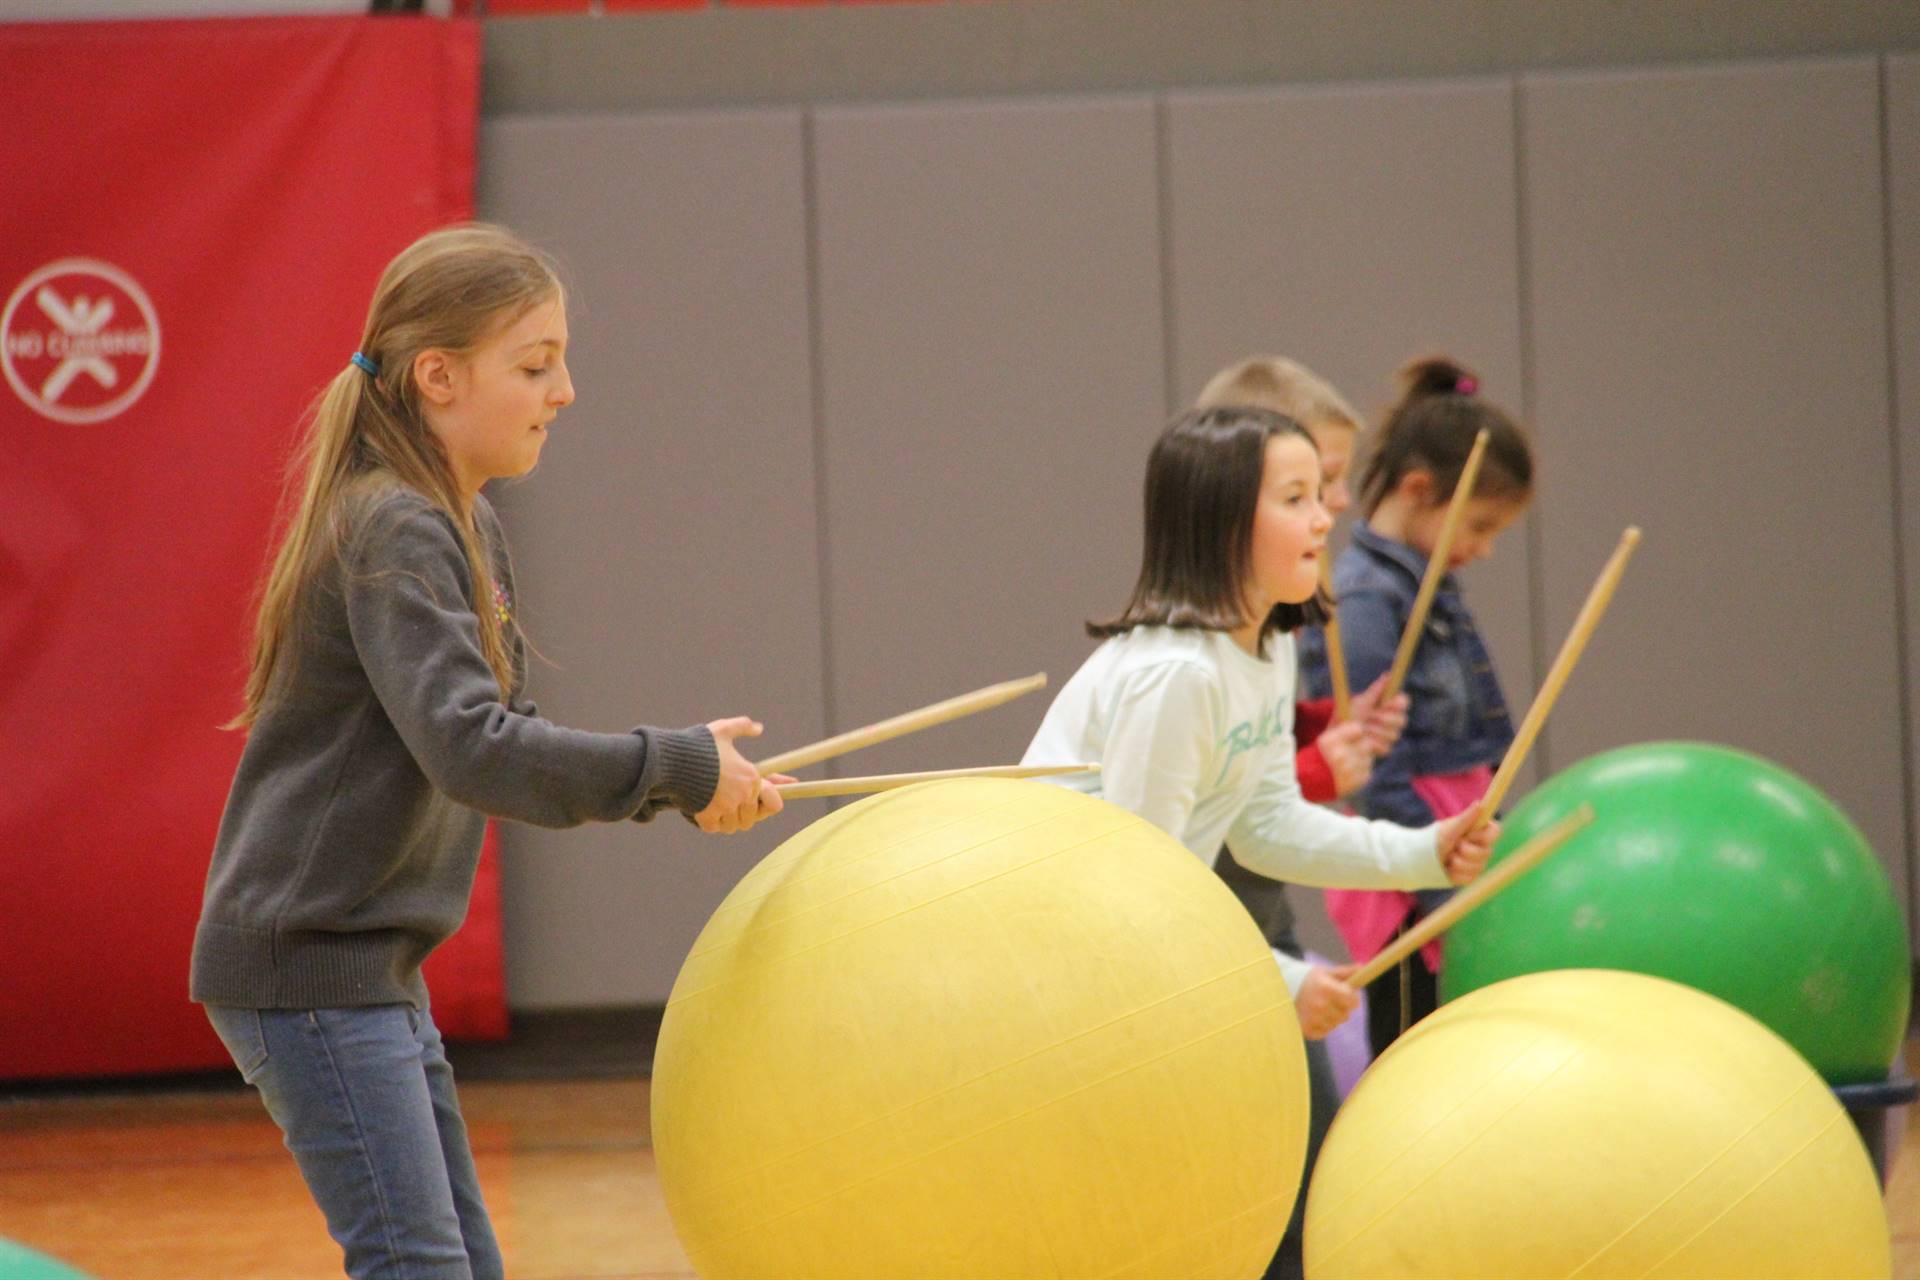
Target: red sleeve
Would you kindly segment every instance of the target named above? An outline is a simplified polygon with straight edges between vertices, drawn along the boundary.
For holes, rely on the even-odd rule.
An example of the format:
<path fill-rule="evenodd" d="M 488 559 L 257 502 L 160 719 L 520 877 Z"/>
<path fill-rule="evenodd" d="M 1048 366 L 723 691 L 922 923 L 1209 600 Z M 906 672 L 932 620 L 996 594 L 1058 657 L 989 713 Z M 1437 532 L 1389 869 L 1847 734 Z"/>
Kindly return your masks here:
<path fill-rule="evenodd" d="M 1311 744 L 1296 752 L 1296 772 L 1301 792 L 1306 800 L 1316 803 L 1328 803 L 1338 798 L 1331 770 L 1317 744 Z"/>
<path fill-rule="evenodd" d="M 1297 745 L 1304 747 L 1314 742 L 1333 720 L 1334 702 L 1332 698 L 1327 699 L 1301 700 L 1296 702 L 1294 732 Z"/>

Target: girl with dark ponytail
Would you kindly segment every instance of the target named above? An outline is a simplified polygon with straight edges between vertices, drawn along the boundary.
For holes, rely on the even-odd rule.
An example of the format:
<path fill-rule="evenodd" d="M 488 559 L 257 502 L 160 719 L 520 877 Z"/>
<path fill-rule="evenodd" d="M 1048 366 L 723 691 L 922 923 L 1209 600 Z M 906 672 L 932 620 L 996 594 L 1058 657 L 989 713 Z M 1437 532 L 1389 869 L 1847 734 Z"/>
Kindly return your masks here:
<path fill-rule="evenodd" d="M 1520 517 L 1532 495 L 1534 464 L 1526 435 L 1508 414 L 1482 396 L 1478 375 L 1445 356 L 1416 360 L 1401 371 L 1402 393 L 1380 428 L 1357 487 L 1365 520 L 1335 564 L 1333 577 L 1348 673 L 1355 687 L 1365 687 L 1389 668 L 1475 438 L 1483 428 L 1490 434 L 1487 452 L 1451 547 L 1447 574 L 1441 581 L 1404 685 L 1411 700 L 1406 730 L 1351 801 L 1359 814 L 1410 825 L 1432 822 L 1469 809 L 1484 793 L 1513 736 L 1508 707 L 1454 572 L 1489 555 L 1499 535 Z M 1357 963 L 1369 960 L 1396 934 L 1445 900 L 1446 891 L 1328 890 L 1327 907 Z M 1401 981 L 1377 983 L 1369 992 L 1369 1028 L 1375 1054 L 1437 1003 L 1438 944 L 1402 967 Z M 1310 632 L 1300 642 L 1302 672 L 1309 696 L 1323 696 L 1330 688 L 1323 638 Z"/>

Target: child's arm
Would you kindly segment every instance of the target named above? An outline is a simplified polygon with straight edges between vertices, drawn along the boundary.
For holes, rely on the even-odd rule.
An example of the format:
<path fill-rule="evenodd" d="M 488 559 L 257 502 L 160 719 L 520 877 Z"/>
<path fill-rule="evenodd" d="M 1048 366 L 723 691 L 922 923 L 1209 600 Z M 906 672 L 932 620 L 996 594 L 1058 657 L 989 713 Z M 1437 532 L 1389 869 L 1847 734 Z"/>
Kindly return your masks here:
<path fill-rule="evenodd" d="M 1303 749 L 1311 745 L 1332 723 L 1335 708 L 1333 698 L 1302 699 L 1296 702 L 1295 711 L 1294 736 L 1297 745 Z"/>
<path fill-rule="evenodd" d="M 382 503 L 351 548 L 343 580 L 352 641 L 381 706 L 422 770 L 448 797 L 488 814 L 552 826 L 626 818 L 640 811 L 672 806 L 691 814 L 705 811 L 720 785 L 721 753 L 708 726 L 676 730 L 641 728 L 629 733 L 588 733 L 567 729 L 509 707 L 481 652 L 463 549 L 447 519 L 422 500 L 401 498 Z"/>
<path fill-rule="evenodd" d="M 725 834 L 745 830 L 758 821 L 782 811 L 783 802 L 777 786 L 795 779 L 780 773 L 761 779 L 758 768 L 744 758 L 737 747 L 736 738 L 758 736 L 762 728 L 748 716 L 707 723 L 706 728 L 712 735 L 719 759 L 720 778 L 705 809 L 683 814 L 705 832 Z M 663 810 L 676 807 L 669 792 L 660 789 L 639 806 L 630 817 L 635 823 L 649 823 Z M 515 715 L 538 718 L 537 704 L 523 693 L 508 698 L 506 708 Z M 515 658 L 517 669 L 525 669 L 524 643 L 515 635 Z M 743 797 L 752 795 L 751 810 Z"/>
<path fill-rule="evenodd" d="M 1295 735 L 1301 746 L 1296 757 L 1296 772 L 1303 795 L 1314 803 L 1327 803 L 1353 793 L 1369 781 L 1376 760 L 1391 750 L 1406 726 L 1408 699 L 1403 692 L 1386 702 L 1381 701 L 1385 675 L 1352 699 L 1352 719 L 1333 726 L 1322 717 L 1331 716 L 1331 699 L 1307 700 L 1298 704 Z"/>
<path fill-rule="evenodd" d="M 1469 828 L 1472 811 L 1419 828 L 1344 815 L 1305 801 L 1290 768 L 1271 769 L 1226 836 L 1229 851 L 1239 864 L 1267 877 L 1310 886 L 1356 888 L 1434 888 L 1467 883 L 1483 869 L 1500 829 L 1497 823 L 1482 817 Z"/>
<path fill-rule="evenodd" d="M 1335 771 L 1317 740 L 1331 723 L 1335 705 L 1331 698 L 1301 700 L 1296 706 L 1294 736 L 1298 749 L 1296 756 L 1296 774 L 1303 794 L 1312 802 L 1328 803 L 1338 798 L 1341 793 Z"/>
<path fill-rule="evenodd" d="M 1305 885 L 1398 888 L 1442 887 L 1447 881 L 1429 816 L 1417 827 L 1348 817 L 1314 805 L 1301 792 L 1294 768 L 1271 768 L 1228 834 L 1228 850 L 1242 865 L 1261 874 Z"/>
<path fill-rule="evenodd" d="M 1316 740 L 1298 751 L 1295 758 L 1296 777 L 1304 798 L 1315 803 L 1329 803 L 1339 798 L 1340 792 L 1334 771 L 1319 742 Z"/>
<path fill-rule="evenodd" d="M 1361 888 L 1442 888 L 1450 882 L 1441 861 L 1433 825 L 1414 828 L 1341 814 L 1306 801 L 1290 767 L 1271 769 L 1255 795 L 1236 820 L 1226 839 L 1231 854 L 1244 866 L 1263 875 L 1309 886 Z"/>
<path fill-rule="evenodd" d="M 1272 952 L 1294 1003 L 1303 1033 L 1309 1039 L 1322 1039 L 1344 1022 L 1358 1004 L 1358 993 L 1344 980 L 1359 968 L 1353 964 L 1323 968 L 1276 949 Z"/>
<path fill-rule="evenodd" d="M 1310 966 L 1298 986 L 1288 979 L 1295 998 L 1295 1011 L 1307 1039 L 1323 1039 L 1339 1027 L 1358 1005 L 1358 993 L 1347 981 L 1358 969 L 1358 965 L 1348 964 L 1325 968 Z"/>

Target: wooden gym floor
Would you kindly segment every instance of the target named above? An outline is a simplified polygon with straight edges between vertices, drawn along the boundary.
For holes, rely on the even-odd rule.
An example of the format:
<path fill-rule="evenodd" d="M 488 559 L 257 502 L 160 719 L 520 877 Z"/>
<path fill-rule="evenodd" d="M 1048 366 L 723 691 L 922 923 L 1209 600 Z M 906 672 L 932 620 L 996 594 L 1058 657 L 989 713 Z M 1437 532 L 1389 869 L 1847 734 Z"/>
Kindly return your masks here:
<path fill-rule="evenodd" d="M 34 1089 L 0 1099 L 0 1236 L 35 1247 L 104 1280 L 294 1280 L 340 1276 L 339 1256 L 263 1108 L 235 1082 L 132 1091 Z M 649 1148 L 648 1082 L 629 1072 L 598 1079 L 486 1079 L 485 1062 L 462 1083 L 462 1097 L 487 1198 L 514 1280 L 667 1280 L 694 1276 L 671 1230 Z M 1909 1108 L 1887 1193 L 1894 1234 L 1894 1280 L 1920 1280 L 1920 1107 Z M 1909 1070 L 1920 1074 L 1920 1035 L 1906 1046 Z"/>

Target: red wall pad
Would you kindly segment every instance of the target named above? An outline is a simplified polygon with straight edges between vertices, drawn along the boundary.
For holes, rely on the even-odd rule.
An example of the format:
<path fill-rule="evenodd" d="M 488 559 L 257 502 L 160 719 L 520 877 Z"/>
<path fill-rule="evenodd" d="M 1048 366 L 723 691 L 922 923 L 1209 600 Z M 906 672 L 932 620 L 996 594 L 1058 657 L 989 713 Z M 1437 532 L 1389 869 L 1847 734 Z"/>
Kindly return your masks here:
<path fill-rule="evenodd" d="M 217 728 L 239 709 L 252 592 L 263 567 L 283 472 L 302 408 L 353 351 L 376 277 L 389 257 L 430 226 L 471 216 L 480 38 L 472 23 L 386 17 L 0 25 L 0 173 L 7 175 L 0 215 L 0 699 L 0 1079 L 155 1072 L 227 1065 L 222 1049 L 186 993 L 189 949 L 212 843 L 242 737 Z M 489 867 L 438 1015 L 448 1033 L 498 1030 L 505 1024 L 498 909 Z"/>

